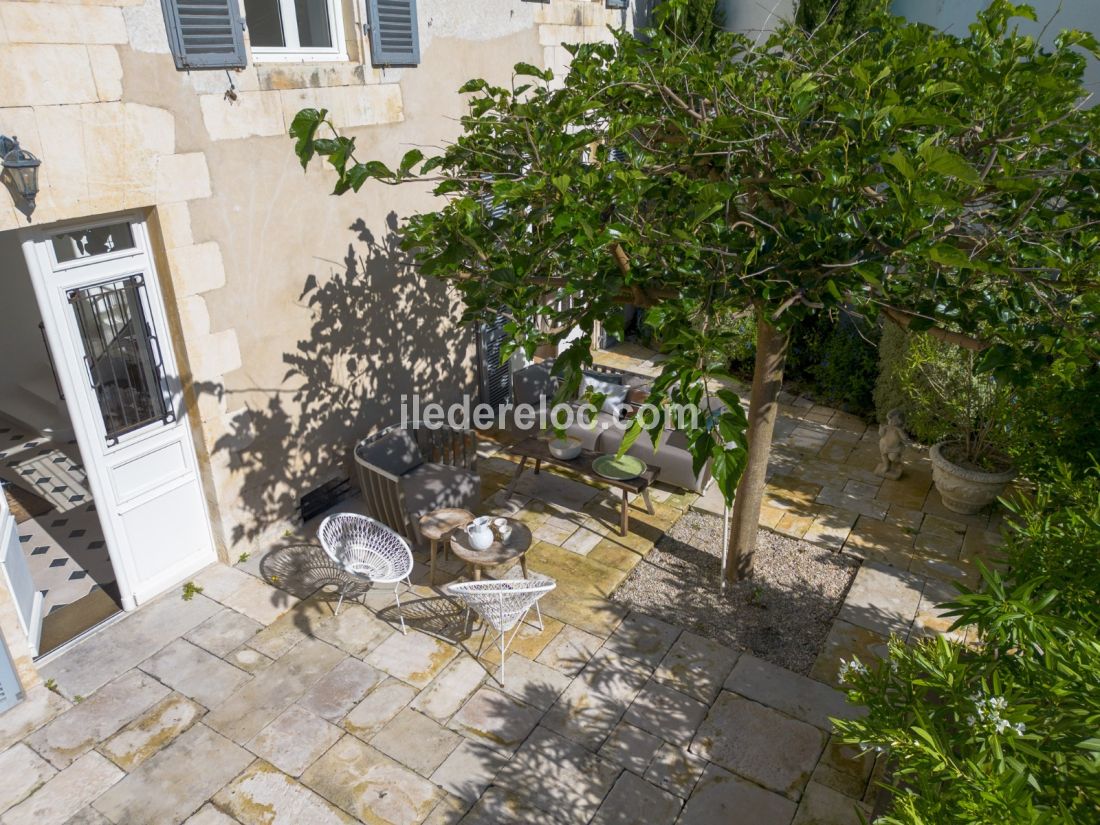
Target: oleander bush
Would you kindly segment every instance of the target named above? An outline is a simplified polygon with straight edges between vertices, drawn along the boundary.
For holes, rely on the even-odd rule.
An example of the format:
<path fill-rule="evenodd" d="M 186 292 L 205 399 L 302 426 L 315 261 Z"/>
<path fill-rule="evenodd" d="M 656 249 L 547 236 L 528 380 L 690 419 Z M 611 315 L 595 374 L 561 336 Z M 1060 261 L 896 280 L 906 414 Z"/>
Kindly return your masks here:
<path fill-rule="evenodd" d="M 958 629 L 970 626 L 975 635 L 968 644 L 941 636 L 910 645 L 892 639 L 887 659 L 872 666 L 853 660 L 841 668 L 851 701 L 869 709 L 865 719 L 836 721 L 841 739 L 886 754 L 891 769 L 889 809 L 875 822 L 889 825 L 937 823 L 1046 823 L 1065 825 L 1100 821 L 1100 541 L 1100 468 L 1095 465 L 1083 474 L 1061 465 L 1051 481 L 1039 485 L 1033 497 L 1014 504 L 1006 533 L 1004 573 L 984 569 L 981 591 L 965 590 L 947 607 Z"/>

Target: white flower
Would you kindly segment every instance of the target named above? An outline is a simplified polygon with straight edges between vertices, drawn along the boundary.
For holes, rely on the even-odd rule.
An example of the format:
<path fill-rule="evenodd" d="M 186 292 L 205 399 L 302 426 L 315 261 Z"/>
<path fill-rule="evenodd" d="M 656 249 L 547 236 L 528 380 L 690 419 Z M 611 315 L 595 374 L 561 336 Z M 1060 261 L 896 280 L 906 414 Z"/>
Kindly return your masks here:
<path fill-rule="evenodd" d="M 851 661 L 841 660 L 841 664 L 838 671 L 838 678 L 843 683 L 848 683 L 850 680 L 850 676 L 854 674 L 859 676 L 866 675 L 868 671 L 867 667 L 860 662 L 857 658 L 853 658 Z"/>

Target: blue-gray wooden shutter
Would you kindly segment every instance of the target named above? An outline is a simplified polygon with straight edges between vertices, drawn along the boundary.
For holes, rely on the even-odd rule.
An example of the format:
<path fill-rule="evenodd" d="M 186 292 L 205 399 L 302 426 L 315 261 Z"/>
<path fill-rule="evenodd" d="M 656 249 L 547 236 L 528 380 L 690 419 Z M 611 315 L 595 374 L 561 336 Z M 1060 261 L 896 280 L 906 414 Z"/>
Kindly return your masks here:
<path fill-rule="evenodd" d="M 629 0 L 606 0 L 606 8 L 611 9 L 625 9 L 629 8 Z"/>
<path fill-rule="evenodd" d="M 247 64 L 243 35 L 243 26 L 237 0 L 161 0 L 169 43 L 177 68 L 183 70 L 244 68 Z"/>
<path fill-rule="evenodd" d="M 416 0 L 366 0 L 372 60 L 372 64 L 378 66 L 409 66 L 418 65 L 420 61 Z"/>

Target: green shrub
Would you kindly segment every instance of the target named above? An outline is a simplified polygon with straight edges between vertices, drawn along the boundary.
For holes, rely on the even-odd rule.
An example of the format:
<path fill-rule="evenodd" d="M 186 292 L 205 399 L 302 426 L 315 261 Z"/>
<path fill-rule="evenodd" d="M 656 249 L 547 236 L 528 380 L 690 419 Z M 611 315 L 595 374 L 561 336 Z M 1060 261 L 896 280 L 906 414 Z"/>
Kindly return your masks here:
<path fill-rule="evenodd" d="M 894 409 L 900 409 L 907 420 L 907 430 L 914 438 L 924 443 L 930 442 L 926 434 L 916 432 L 908 422 L 911 417 L 906 393 L 901 384 L 900 369 L 908 354 L 908 334 L 895 323 L 885 322 L 881 331 L 878 348 L 878 371 L 873 392 L 873 398 L 876 418 L 880 423 L 885 422 L 889 412 Z"/>
<path fill-rule="evenodd" d="M 853 413 L 866 414 L 873 410 L 873 390 L 877 373 L 876 344 L 879 334 L 876 326 L 858 320 L 846 313 L 841 313 L 835 318 L 823 313 L 810 317 L 791 330 L 785 374 L 787 380 L 823 403 L 841 407 Z"/>
<path fill-rule="evenodd" d="M 1064 464 L 1080 472 L 1086 471 L 1100 455 L 1100 366 L 1094 365 L 1066 380 L 1047 374 L 1033 375 L 1033 383 L 1016 391 L 1010 402 L 1007 450 L 1021 474 L 1034 479 L 1044 479 L 1058 474 L 1058 464 Z"/>
<path fill-rule="evenodd" d="M 1034 500 L 1018 506 L 1008 525 L 1005 549 L 1010 571 L 1006 576 L 984 570 L 984 592 L 964 591 L 948 608 L 958 627 L 972 625 L 977 634 L 977 643 L 966 645 L 940 637 L 910 645 L 892 639 L 887 659 L 870 668 L 857 661 L 843 663 L 842 673 L 851 701 L 869 709 L 866 718 L 835 721 L 841 740 L 886 753 L 893 768 L 888 787 L 894 792 L 888 812 L 875 823 L 915 825 L 930 823 L 1054 823 L 1061 825 L 1100 821 L 1100 611 L 1096 605 L 1100 590 L 1100 470 L 1094 468 L 1083 476 L 1066 471 L 1052 483 L 1040 485 Z"/>

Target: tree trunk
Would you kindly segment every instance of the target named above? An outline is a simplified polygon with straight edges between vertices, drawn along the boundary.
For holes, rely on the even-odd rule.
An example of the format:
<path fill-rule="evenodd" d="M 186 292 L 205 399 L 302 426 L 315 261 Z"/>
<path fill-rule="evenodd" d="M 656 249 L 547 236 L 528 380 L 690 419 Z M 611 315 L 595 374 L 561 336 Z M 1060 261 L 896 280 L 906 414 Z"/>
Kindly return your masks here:
<path fill-rule="evenodd" d="M 751 577 L 758 525 L 773 434 L 789 337 L 772 326 L 764 311 L 757 309 L 757 337 L 754 370 L 748 417 L 748 457 L 746 467 L 735 496 L 727 556 L 726 576 L 732 582 Z"/>

